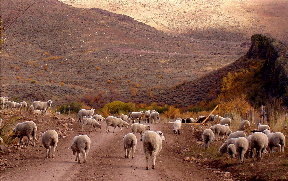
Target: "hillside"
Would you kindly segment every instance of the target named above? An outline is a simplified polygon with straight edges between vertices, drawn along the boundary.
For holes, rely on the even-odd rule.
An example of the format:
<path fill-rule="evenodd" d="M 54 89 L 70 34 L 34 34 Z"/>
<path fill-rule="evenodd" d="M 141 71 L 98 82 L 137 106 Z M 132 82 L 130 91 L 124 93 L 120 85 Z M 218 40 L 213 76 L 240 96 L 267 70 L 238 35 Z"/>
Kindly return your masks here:
<path fill-rule="evenodd" d="M 252 34 L 259 33 L 270 33 L 275 37 L 282 40 L 288 41 L 287 33 L 288 21 L 287 23 L 288 11 L 288 2 L 285 0 L 208 0 L 199 0 L 187 1 L 189 0 L 175 1 L 159 0 L 155 1 L 147 0 L 127 0 L 123 1 L 115 0 L 60 0 L 74 6 L 87 8 L 95 7 L 107 10 L 113 12 L 127 15 L 132 17 L 139 21 L 161 30 L 172 33 L 187 33 L 194 37 L 199 37 L 212 39 L 225 37 L 226 38 L 246 36 L 250 37 Z"/>
<path fill-rule="evenodd" d="M 154 94 L 153 90 L 171 87 L 187 81 L 194 80 L 213 70 L 220 68 L 234 61 L 249 48 L 245 38 L 237 41 L 202 40 L 184 36 L 177 36 L 164 33 L 124 15 L 115 14 L 97 8 L 87 9 L 76 8 L 54 0 L 45 1 L 27 0 L 2 0 L 1 9 L 4 27 L 4 43 L 1 55 L 2 64 L 1 69 L 1 94 L 17 99 L 26 99 L 30 100 L 41 99 L 52 99 L 59 103 L 63 101 L 80 98 L 84 95 L 100 95 L 108 101 L 118 99 L 129 101 L 131 97 L 137 96 L 143 90 L 148 94 Z"/>
<path fill-rule="evenodd" d="M 251 37 L 251 44 L 250 48 L 245 55 L 229 65 L 214 71 L 196 80 L 183 83 L 172 88 L 159 90 L 159 94 L 155 95 L 154 100 L 156 102 L 169 103 L 167 104 L 183 107 L 204 101 L 210 101 L 216 98 L 220 93 L 223 86 L 223 78 L 227 77 L 228 73 L 234 74 L 238 72 L 244 71 L 244 76 L 246 71 L 252 68 L 252 71 L 258 71 L 256 72 L 252 72 L 252 77 L 247 77 L 251 80 L 240 80 L 244 78 L 242 77 L 239 78 L 238 82 L 231 82 L 231 84 L 243 84 L 242 87 L 234 87 L 234 89 L 229 90 L 235 99 L 237 93 L 242 93 L 247 94 L 248 98 L 253 101 L 252 104 L 259 103 L 265 104 L 265 101 L 269 101 L 270 98 L 279 98 L 284 101 L 285 104 L 288 105 L 287 91 L 288 85 L 288 50 L 287 45 L 267 35 L 256 34 Z M 240 91 L 236 89 L 244 89 Z"/>

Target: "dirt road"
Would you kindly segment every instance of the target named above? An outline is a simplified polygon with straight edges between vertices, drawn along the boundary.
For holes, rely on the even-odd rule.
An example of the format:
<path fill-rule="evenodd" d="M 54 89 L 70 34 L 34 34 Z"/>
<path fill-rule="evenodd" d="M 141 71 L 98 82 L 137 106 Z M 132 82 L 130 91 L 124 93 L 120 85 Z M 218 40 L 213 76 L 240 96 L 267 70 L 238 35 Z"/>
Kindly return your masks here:
<path fill-rule="evenodd" d="M 65 139 L 61 139 L 57 148 L 56 157 L 53 159 L 44 159 L 45 152 L 43 148 L 38 145 L 36 148 L 32 148 L 31 151 L 19 150 L 24 152 L 18 159 L 26 159 L 18 166 L 7 170 L 0 177 L 0 181 L 21 180 L 40 181 L 61 180 L 150 180 L 207 180 L 205 179 L 221 180 L 213 172 L 199 167 L 194 163 L 189 162 L 184 162 L 182 157 L 175 150 L 175 146 L 174 142 L 185 141 L 185 136 L 174 135 L 171 130 L 171 125 L 167 124 L 157 124 L 152 126 L 152 130 L 162 130 L 166 138 L 161 152 L 156 161 L 156 170 L 145 170 L 145 159 L 142 146 L 142 142 L 139 141 L 141 135 L 137 135 L 138 143 L 134 159 L 125 159 L 122 140 L 124 135 L 130 131 L 130 129 L 125 129 L 121 131 L 117 128 L 115 133 L 106 133 L 104 129 L 91 132 L 82 132 L 78 130 L 70 131 Z M 70 148 L 72 137 L 82 133 L 88 134 L 92 141 L 91 149 L 89 153 L 87 163 L 83 164 L 79 164 L 73 160 L 75 159 Z M 176 150 L 185 149 L 178 145 Z M 185 132 L 189 133 L 189 128 L 187 127 Z"/>

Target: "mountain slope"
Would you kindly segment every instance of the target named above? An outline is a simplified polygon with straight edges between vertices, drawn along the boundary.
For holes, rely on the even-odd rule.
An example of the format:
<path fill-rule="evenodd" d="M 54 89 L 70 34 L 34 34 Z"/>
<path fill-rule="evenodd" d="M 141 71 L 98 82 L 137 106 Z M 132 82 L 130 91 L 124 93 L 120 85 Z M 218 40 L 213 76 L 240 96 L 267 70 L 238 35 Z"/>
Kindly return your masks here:
<path fill-rule="evenodd" d="M 288 11 L 288 2 L 285 0 L 208 0 L 195 0 L 191 1 L 185 0 L 170 1 L 164 0 L 124 0 L 126 1 L 118 0 L 62 0 L 62 1 L 73 5 L 77 7 L 95 7 L 107 10 L 113 12 L 127 15 L 158 29 L 174 33 L 188 33 L 194 36 L 202 36 L 207 37 L 207 34 L 211 34 L 208 38 L 216 38 L 212 36 L 226 35 L 222 31 L 238 34 L 243 34 L 246 36 L 250 36 L 255 33 L 269 33 L 278 38 L 283 40 L 288 41 L 287 33 L 288 21 L 287 23 Z"/>
<path fill-rule="evenodd" d="M 42 1 L 30 0 L 1 1 L 2 15 L 5 31 L 5 42 L 1 56 L 3 63 L 1 70 L 2 81 L 1 94 L 16 98 L 33 100 L 38 99 L 51 99 L 62 101 L 70 98 L 81 97 L 86 94 L 105 95 L 109 100 L 120 99 L 128 100 L 143 90 L 149 90 L 174 86 L 186 81 L 195 79 L 210 71 L 226 65 L 236 59 L 248 47 L 241 41 L 234 42 L 230 41 L 200 40 L 182 36 L 174 36 L 164 33 L 142 23 L 136 21 L 129 17 L 112 13 L 99 9 L 87 9 L 75 8 L 55 0 Z M 32 4 L 26 12 L 22 11 Z"/>
<path fill-rule="evenodd" d="M 251 37 L 251 45 L 249 51 L 243 56 L 236 61 L 227 66 L 212 72 L 198 79 L 184 83 L 173 88 L 159 90 L 159 93 L 154 97 L 154 101 L 184 107 L 198 103 L 201 101 L 210 101 L 216 98 L 220 94 L 223 83 L 223 78 L 227 77 L 228 73 L 232 73 L 244 71 L 252 67 L 260 67 L 252 70 L 258 70 L 254 77 L 249 77 L 253 79 L 249 81 L 242 87 L 243 91 L 235 90 L 232 89 L 232 95 L 235 98 L 238 92 L 248 93 L 247 97 L 254 102 L 251 104 L 264 104 L 272 98 L 277 98 L 282 100 L 284 104 L 288 105 L 288 62 L 288 47 L 283 43 L 267 35 L 256 34 Z M 240 82 L 230 82 L 233 84 L 237 84 Z M 246 80 L 241 80 L 238 81 L 246 82 Z"/>

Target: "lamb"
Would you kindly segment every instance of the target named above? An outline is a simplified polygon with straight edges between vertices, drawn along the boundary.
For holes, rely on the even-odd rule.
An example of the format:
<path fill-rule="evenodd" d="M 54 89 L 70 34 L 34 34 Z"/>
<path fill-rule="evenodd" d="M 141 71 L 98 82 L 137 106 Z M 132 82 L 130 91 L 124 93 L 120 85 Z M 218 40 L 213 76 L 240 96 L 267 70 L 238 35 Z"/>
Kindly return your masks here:
<path fill-rule="evenodd" d="M 44 113 L 46 112 L 48 108 L 52 106 L 52 102 L 53 101 L 49 100 L 46 102 L 38 101 L 34 101 L 32 104 L 34 109 L 39 110 L 40 110 Z"/>
<path fill-rule="evenodd" d="M 228 156 L 229 154 L 231 158 L 235 158 L 235 157 L 237 154 L 236 148 L 235 144 L 230 144 L 227 146 L 227 150 Z"/>
<path fill-rule="evenodd" d="M 71 148 L 70 146 L 74 156 L 76 153 L 76 159 L 74 160 L 79 162 L 77 163 L 81 163 L 80 160 L 80 153 L 82 153 L 84 158 L 83 164 L 84 162 L 85 164 L 87 156 L 91 146 L 91 142 L 90 138 L 86 135 L 78 135 L 80 136 L 76 136 L 73 138 L 73 142 L 71 146 Z"/>
<path fill-rule="evenodd" d="M 176 134 L 180 134 L 181 124 L 182 126 L 182 121 L 180 120 L 176 120 L 173 125 L 173 132 Z"/>
<path fill-rule="evenodd" d="M 0 119 L 0 128 L 1 128 L 3 123 L 3 119 L 1 117 Z"/>
<path fill-rule="evenodd" d="M 21 109 L 25 109 L 24 110 L 28 108 L 28 105 L 26 101 L 22 101 L 21 103 L 20 101 L 21 107 Z"/>
<path fill-rule="evenodd" d="M 239 130 L 240 131 L 244 131 L 246 129 L 250 127 L 250 122 L 248 120 L 245 120 L 241 121 L 238 131 Z"/>
<path fill-rule="evenodd" d="M 82 110 L 79 110 L 78 115 L 78 119 L 79 117 L 78 121 L 81 122 L 84 116 L 88 117 L 92 117 L 94 113 L 95 109 L 88 110 L 84 109 L 80 109 Z"/>
<path fill-rule="evenodd" d="M 121 114 L 120 117 L 121 119 L 128 123 L 130 122 L 129 116 L 127 115 Z"/>
<path fill-rule="evenodd" d="M 109 132 L 109 128 L 107 127 L 111 126 L 114 127 L 113 134 L 116 128 L 117 127 L 119 127 L 122 131 L 122 127 L 126 127 L 127 128 L 129 127 L 129 123 L 126 122 L 119 118 L 112 116 L 108 116 L 105 120 L 107 125 L 106 130 L 107 134 Z"/>
<path fill-rule="evenodd" d="M 30 105 L 28 109 L 29 112 L 33 112 L 34 110 L 34 109 L 33 105 Z"/>
<path fill-rule="evenodd" d="M 55 155 L 54 155 L 56 147 L 57 147 L 58 139 L 58 133 L 54 130 L 47 130 L 47 131 L 43 133 L 42 138 L 42 143 L 43 145 L 46 149 L 46 158 L 50 158 L 52 154 L 52 158 L 54 158 Z"/>
<path fill-rule="evenodd" d="M 235 144 L 237 153 L 239 157 L 240 162 L 242 163 L 244 160 L 244 156 L 248 150 L 249 148 L 249 144 L 248 140 L 244 137 L 238 137 L 240 138 L 235 138 L 237 139 Z"/>
<path fill-rule="evenodd" d="M 149 119 L 151 123 L 155 123 L 160 121 L 160 114 L 158 112 L 154 111 L 152 111 L 150 115 L 150 118 Z"/>
<path fill-rule="evenodd" d="M 262 131 L 267 135 L 268 139 L 268 144 L 269 152 L 273 152 L 272 151 L 274 147 L 279 147 L 280 151 L 284 153 L 285 141 L 285 137 L 283 133 L 279 132 L 277 132 L 271 133 L 270 130 L 266 130 Z"/>
<path fill-rule="evenodd" d="M 6 102 L 8 101 L 8 97 L 0 97 L 0 104 L 2 105 L 2 109 L 6 108 L 5 107 Z"/>
<path fill-rule="evenodd" d="M 148 166 L 149 162 L 149 158 L 152 157 L 152 169 L 155 169 L 155 164 L 157 155 L 159 154 L 162 148 L 162 141 L 166 139 L 161 131 L 154 132 L 156 131 L 145 131 L 143 135 L 143 145 L 146 161 L 146 170 L 150 169 L 149 168 Z"/>
<path fill-rule="evenodd" d="M 42 114 L 41 110 L 33 110 L 33 114 L 38 115 Z"/>
<path fill-rule="evenodd" d="M 31 141 L 33 139 L 32 143 L 34 147 L 35 146 L 36 136 L 37 128 L 36 124 L 32 121 L 24 121 L 26 122 L 18 123 L 16 126 L 13 131 L 14 135 L 11 137 L 14 138 L 18 137 L 19 139 L 18 145 L 21 145 L 22 141 L 22 138 L 25 136 L 27 136 L 29 140 L 28 141 L 28 145 L 30 140 Z"/>
<path fill-rule="evenodd" d="M 15 108 L 17 108 L 21 110 L 22 106 L 22 104 L 21 103 L 17 103 L 16 101 L 15 106 Z"/>
<path fill-rule="evenodd" d="M 231 124 L 231 119 L 229 118 L 222 118 L 220 121 L 221 126 L 222 125 L 226 125 L 226 123 L 229 127 Z"/>
<path fill-rule="evenodd" d="M 249 148 L 249 144 L 248 140 L 244 137 L 241 137 L 237 138 L 230 138 L 225 141 L 221 146 L 219 149 L 219 152 L 222 154 L 227 153 L 232 157 L 233 157 L 237 154 L 239 158 L 240 162 L 243 162 L 245 153 L 247 152 Z M 233 145 L 235 145 L 235 149 L 234 147 Z"/>
<path fill-rule="evenodd" d="M 135 150 L 136 150 L 137 140 L 136 136 L 132 133 L 129 133 L 125 135 L 123 140 L 124 142 L 125 158 L 129 158 L 130 153 L 131 151 L 132 157 L 133 158 L 134 158 Z"/>
<path fill-rule="evenodd" d="M 230 135 L 232 131 L 230 129 L 228 125 L 223 125 L 217 124 L 210 127 L 210 129 L 214 132 L 215 136 L 219 136 L 218 137 L 221 135 L 222 136 L 228 136 Z"/>
<path fill-rule="evenodd" d="M 215 137 L 215 136 L 212 130 L 210 129 L 205 129 L 202 134 L 202 138 L 204 142 L 205 148 L 207 149 L 209 147 L 210 143 L 214 141 Z"/>
<path fill-rule="evenodd" d="M 246 135 L 244 131 L 237 131 L 232 133 L 228 136 L 228 140 L 230 138 L 237 138 L 242 137 L 246 137 Z"/>
<path fill-rule="evenodd" d="M 262 155 L 264 151 L 268 146 L 268 136 L 261 132 L 255 132 L 248 136 L 247 138 L 249 142 L 249 148 L 250 156 L 252 157 L 254 150 L 256 150 L 257 157 L 260 159 L 262 158 Z"/>
<path fill-rule="evenodd" d="M 140 112 L 133 112 L 129 113 L 128 117 L 129 115 L 129 117 L 133 122 L 134 124 L 135 120 L 139 120 L 139 124 L 144 114 L 142 111 Z"/>
<path fill-rule="evenodd" d="M 267 130 L 271 130 L 270 129 L 269 125 L 262 125 L 260 122 L 258 125 L 258 131 L 262 132 L 267 129 Z"/>
<path fill-rule="evenodd" d="M 83 126 L 86 125 L 90 125 L 95 128 L 100 128 L 101 130 L 101 125 L 97 120 L 93 118 L 87 117 L 84 116 L 82 122 L 81 121 L 82 125 L 82 129 L 83 131 Z"/>
<path fill-rule="evenodd" d="M 238 138 L 230 138 L 228 139 L 223 143 L 219 149 L 219 153 L 223 154 L 226 153 L 227 153 L 227 149 L 228 145 L 233 144 L 237 143 L 236 142 L 236 139 Z"/>
<path fill-rule="evenodd" d="M 93 114 L 93 118 L 97 121 L 100 122 L 104 121 L 105 118 L 101 115 L 97 114 L 95 114 L 94 116 Z"/>
<path fill-rule="evenodd" d="M 150 110 L 148 110 L 144 112 L 144 121 L 147 123 L 149 123 L 150 119 L 150 116 L 152 111 Z"/>
<path fill-rule="evenodd" d="M 142 141 L 142 138 L 143 134 L 146 130 L 150 130 L 150 126 L 148 125 L 146 125 L 138 123 L 133 123 L 131 126 L 132 131 L 135 135 L 135 133 L 140 133 L 141 137 L 140 141 Z"/>
<path fill-rule="evenodd" d="M 7 108 L 16 108 L 16 105 L 17 103 L 13 101 L 8 101 L 5 103 L 7 106 Z"/>

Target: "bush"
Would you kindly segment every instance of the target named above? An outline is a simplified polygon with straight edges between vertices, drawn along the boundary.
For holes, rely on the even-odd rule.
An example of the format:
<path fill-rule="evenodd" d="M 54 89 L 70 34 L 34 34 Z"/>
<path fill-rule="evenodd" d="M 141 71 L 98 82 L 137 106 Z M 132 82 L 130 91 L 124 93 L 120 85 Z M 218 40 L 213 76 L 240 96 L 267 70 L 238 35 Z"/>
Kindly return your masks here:
<path fill-rule="evenodd" d="M 59 106 L 57 110 L 58 111 L 62 114 L 66 114 L 69 113 L 70 110 L 70 113 L 78 113 L 81 108 L 82 108 L 82 104 L 78 102 L 73 102 L 71 103 Z"/>
<path fill-rule="evenodd" d="M 136 105 L 133 103 L 127 103 L 120 101 L 114 101 L 105 105 L 104 106 L 101 110 L 102 112 L 105 111 L 107 115 L 108 114 L 122 114 L 120 113 L 127 114 L 129 112 L 137 110 L 136 109 Z"/>

